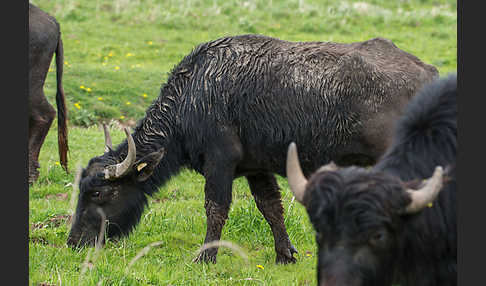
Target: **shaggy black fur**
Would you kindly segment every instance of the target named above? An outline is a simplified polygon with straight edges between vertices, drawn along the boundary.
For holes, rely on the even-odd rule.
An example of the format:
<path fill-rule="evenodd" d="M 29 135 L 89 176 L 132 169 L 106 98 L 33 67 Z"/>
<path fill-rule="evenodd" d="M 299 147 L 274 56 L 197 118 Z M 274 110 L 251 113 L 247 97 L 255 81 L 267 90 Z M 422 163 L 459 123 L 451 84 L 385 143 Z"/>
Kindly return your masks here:
<path fill-rule="evenodd" d="M 317 241 L 319 248 L 318 277 L 320 285 L 391 285 L 397 283 L 403 286 L 432 285 L 457 285 L 456 181 L 455 168 L 457 146 L 457 76 L 451 75 L 425 87 L 409 104 L 403 117 L 399 120 L 393 144 L 372 170 L 354 167 L 316 173 L 310 178 L 304 198 L 309 217 L 317 233 Z M 418 186 L 421 180 L 431 176 L 436 166 L 443 166 L 447 170 L 444 186 L 433 205 L 416 214 L 402 214 L 410 201 L 410 197 L 404 189 Z"/>
<path fill-rule="evenodd" d="M 146 199 L 133 199 L 142 206 L 127 206 L 123 199 L 133 196 L 151 195 L 172 176 L 184 167 L 194 169 L 205 177 L 205 204 L 208 221 L 205 243 L 219 239 L 229 210 L 233 178 L 246 176 L 261 211 L 271 226 L 274 236 L 278 262 L 286 263 L 295 261 L 292 255 L 295 251 L 288 238 L 283 221 L 283 211 L 274 174 L 285 175 L 285 162 L 287 146 L 292 141 L 300 143 L 304 171 L 308 173 L 323 163 L 333 160 L 343 165 L 353 164 L 366 165 L 374 163 L 387 147 L 394 121 L 401 113 L 405 105 L 420 87 L 437 76 L 437 70 L 398 48 L 388 40 L 379 38 L 363 42 L 349 44 L 314 42 L 295 43 L 257 35 L 245 35 L 224 38 L 199 45 L 173 69 L 159 96 L 146 111 L 146 116 L 137 125 L 132 135 L 137 147 L 137 160 L 144 163 L 149 155 L 165 150 L 165 155 L 160 162 L 153 162 L 153 175 L 144 180 L 136 169 L 120 180 L 106 181 L 100 187 L 108 190 L 110 197 L 118 187 L 117 198 L 107 201 L 102 205 L 111 223 L 126 227 L 119 233 L 128 233 L 138 220 Z M 82 177 L 83 182 L 93 180 L 107 165 L 124 160 L 128 144 L 124 142 L 114 150 L 91 160 Z M 97 207 L 98 203 L 80 200 L 82 196 L 89 197 L 100 189 L 81 183 L 78 211 Z M 216 261 L 216 251 L 212 249 L 201 254 L 197 261 Z M 109 206 L 119 209 L 127 208 L 124 215 L 112 215 Z M 70 237 L 79 237 L 80 229 L 74 224 Z M 78 215 L 80 221 L 86 221 L 82 215 Z M 78 241 L 72 238 L 71 245 Z"/>

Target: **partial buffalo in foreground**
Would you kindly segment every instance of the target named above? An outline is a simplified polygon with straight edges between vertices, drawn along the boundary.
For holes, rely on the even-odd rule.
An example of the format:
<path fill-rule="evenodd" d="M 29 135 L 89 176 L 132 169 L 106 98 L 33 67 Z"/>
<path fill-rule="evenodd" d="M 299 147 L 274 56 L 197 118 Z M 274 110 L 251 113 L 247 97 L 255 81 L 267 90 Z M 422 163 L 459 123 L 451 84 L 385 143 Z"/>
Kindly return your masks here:
<path fill-rule="evenodd" d="M 127 139 L 115 148 L 109 148 L 103 155 L 91 159 L 81 175 L 78 202 L 74 221 L 68 239 L 68 245 L 94 244 L 101 225 L 99 207 L 108 219 L 107 237 L 114 237 L 129 234 L 139 221 L 148 197 L 184 167 L 194 169 L 205 177 L 205 206 L 207 218 L 206 243 L 219 240 L 229 211 L 232 198 L 232 182 L 236 177 L 245 176 L 258 208 L 270 225 L 274 238 L 277 263 L 295 262 L 293 255 L 297 251 L 290 241 L 284 224 L 282 203 L 278 185 L 274 174 L 285 176 L 285 163 L 287 146 L 292 140 L 303 146 L 301 154 L 304 170 L 310 172 L 323 163 L 333 160 L 343 165 L 352 164 L 367 165 L 375 163 L 389 145 L 394 121 L 400 116 L 406 104 L 422 86 L 437 77 L 437 70 L 416 57 L 397 48 L 391 41 L 380 38 L 349 44 L 326 42 L 290 42 L 258 35 L 245 35 L 223 38 L 199 45 L 173 69 L 159 96 L 146 111 L 146 115 L 138 124 L 131 135 L 126 129 Z M 202 251 L 195 261 L 216 262 L 217 247 Z"/>
<path fill-rule="evenodd" d="M 403 117 L 399 120 L 393 144 L 372 170 L 356 167 L 339 168 L 333 162 L 323 166 L 307 180 L 300 170 L 295 144 L 290 144 L 287 164 L 289 185 L 297 200 L 305 206 L 316 233 L 316 241 L 318 245 L 318 267 L 317 277 L 319 285 L 348 286 L 440 286 L 457 285 L 456 165 L 457 143 L 457 77 L 453 75 L 425 87 L 412 101 Z"/>
<path fill-rule="evenodd" d="M 44 94 L 44 85 L 47 75 L 54 53 L 56 53 L 56 66 L 57 88 L 56 99 L 58 119 L 58 145 L 60 162 L 64 169 L 68 171 L 67 153 L 68 149 L 67 111 L 62 83 L 63 63 L 63 48 L 60 29 L 59 25 L 55 18 L 49 15 L 37 7 L 29 3 L 29 86 L 28 109 L 29 118 L 28 151 L 29 185 L 36 181 L 39 175 L 38 167 L 40 167 L 38 161 L 40 150 L 56 114 L 56 110 L 52 106 L 47 100 Z"/>

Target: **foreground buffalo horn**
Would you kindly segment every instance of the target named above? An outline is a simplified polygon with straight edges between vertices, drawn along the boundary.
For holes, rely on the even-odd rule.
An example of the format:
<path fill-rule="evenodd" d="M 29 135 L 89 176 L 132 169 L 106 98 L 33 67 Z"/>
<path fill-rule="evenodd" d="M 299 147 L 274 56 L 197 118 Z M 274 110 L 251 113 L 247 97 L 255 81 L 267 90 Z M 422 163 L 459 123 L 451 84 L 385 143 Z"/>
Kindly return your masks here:
<path fill-rule="evenodd" d="M 105 175 L 105 179 L 113 180 L 122 177 L 128 173 L 135 162 L 136 158 L 136 147 L 133 139 L 129 132 L 128 128 L 125 127 L 124 130 L 127 137 L 128 148 L 128 152 L 126 157 L 124 161 L 118 164 L 106 166 L 104 171 Z"/>
<path fill-rule="evenodd" d="M 303 204 L 303 202 L 307 180 L 303 174 L 300 165 L 296 149 L 296 145 L 293 141 L 289 146 L 286 166 L 286 170 L 288 182 L 289 186 L 295 197 L 299 202 Z"/>
<path fill-rule="evenodd" d="M 105 153 L 110 151 L 111 149 L 112 151 L 112 143 L 110 134 L 108 128 L 106 124 L 103 124 L 104 135 L 105 139 Z"/>
<path fill-rule="evenodd" d="M 441 166 L 437 166 L 431 178 L 426 181 L 425 185 L 421 189 L 417 190 L 408 189 L 407 191 L 411 197 L 412 201 L 406 208 L 404 212 L 410 214 L 417 213 L 434 200 L 442 188 L 443 180 L 443 170 Z"/>

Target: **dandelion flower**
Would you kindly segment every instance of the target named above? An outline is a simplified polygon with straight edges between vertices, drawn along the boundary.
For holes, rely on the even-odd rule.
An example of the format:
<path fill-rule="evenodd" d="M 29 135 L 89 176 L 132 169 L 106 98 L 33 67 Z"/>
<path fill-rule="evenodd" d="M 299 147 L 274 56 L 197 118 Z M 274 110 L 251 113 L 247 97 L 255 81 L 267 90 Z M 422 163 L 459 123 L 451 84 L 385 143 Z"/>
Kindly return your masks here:
<path fill-rule="evenodd" d="M 78 110 L 82 108 L 81 107 L 79 103 L 80 102 L 75 103 L 74 105 Z"/>
<path fill-rule="evenodd" d="M 80 85 L 80 89 L 85 89 L 85 86 L 84 85 Z"/>
<path fill-rule="evenodd" d="M 64 63 L 65 65 L 69 65 L 69 64 L 66 60 Z"/>
<path fill-rule="evenodd" d="M 147 43 L 148 45 L 152 45 L 154 43 L 152 41 L 148 41 Z"/>
<path fill-rule="evenodd" d="M 256 265 L 256 267 L 262 269 L 263 271 L 264 267 L 261 265 Z"/>
<path fill-rule="evenodd" d="M 56 160 L 55 165 L 56 165 L 60 166 L 60 162 L 57 162 Z"/>
<path fill-rule="evenodd" d="M 114 66 L 116 67 L 113 69 L 118 70 L 121 68 L 119 66 Z"/>
<path fill-rule="evenodd" d="M 131 105 L 131 102 L 127 101 L 126 104 L 127 105 Z"/>
<path fill-rule="evenodd" d="M 308 257 L 309 257 L 313 256 L 309 253 L 306 253 L 307 258 Z"/>
<path fill-rule="evenodd" d="M 141 95 L 145 98 L 147 98 L 147 94 L 145 93 L 144 93 Z"/>
<path fill-rule="evenodd" d="M 110 51 L 108 55 L 110 57 L 112 57 L 114 55 L 113 52 Z"/>
<path fill-rule="evenodd" d="M 101 97 L 96 98 L 100 101 L 102 101 L 104 99 Z"/>
<path fill-rule="evenodd" d="M 126 56 L 127 57 L 133 56 L 133 54 L 131 53 L 127 53 Z"/>
<path fill-rule="evenodd" d="M 88 87 L 89 88 L 86 88 L 87 93 L 88 92 L 91 92 L 92 90 L 92 89 Z"/>
<path fill-rule="evenodd" d="M 124 119 L 126 117 L 122 115 L 121 117 L 120 115 L 120 119 Z"/>

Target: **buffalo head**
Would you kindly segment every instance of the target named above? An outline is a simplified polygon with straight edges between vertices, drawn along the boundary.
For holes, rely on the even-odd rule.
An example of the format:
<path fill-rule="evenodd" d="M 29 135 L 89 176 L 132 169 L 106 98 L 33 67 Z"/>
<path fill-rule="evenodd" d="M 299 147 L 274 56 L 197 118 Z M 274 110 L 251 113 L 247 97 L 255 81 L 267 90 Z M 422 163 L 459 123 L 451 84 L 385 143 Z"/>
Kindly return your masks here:
<path fill-rule="evenodd" d="M 287 161 L 287 176 L 290 188 L 298 201 L 304 205 L 315 230 L 318 247 L 318 284 L 327 286 L 350 285 L 392 285 L 394 277 L 394 260 L 398 258 L 399 252 L 403 245 L 401 233 L 408 217 L 420 212 L 434 201 L 442 187 L 442 168 L 438 166 L 430 179 L 413 183 L 414 190 L 410 185 L 389 174 L 357 167 L 340 168 L 331 163 L 322 167 L 307 180 L 303 175 L 298 158 L 295 143 L 289 146 Z"/>
<path fill-rule="evenodd" d="M 100 228 L 106 224 L 106 237 L 116 237 L 129 234 L 140 218 L 147 201 L 144 182 L 149 178 L 164 155 L 164 149 L 146 155 L 137 160 L 137 147 L 127 128 L 124 129 L 128 140 L 118 146 L 117 150 L 112 149 L 110 135 L 105 127 L 105 153 L 101 156 L 91 159 L 86 168 L 82 170 L 79 185 L 79 195 L 75 214 L 67 242 L 71 246 L 94 245 L 100 232 Z"/>

